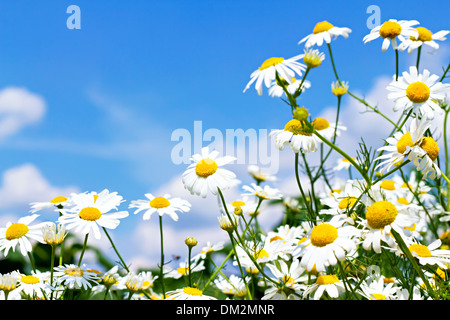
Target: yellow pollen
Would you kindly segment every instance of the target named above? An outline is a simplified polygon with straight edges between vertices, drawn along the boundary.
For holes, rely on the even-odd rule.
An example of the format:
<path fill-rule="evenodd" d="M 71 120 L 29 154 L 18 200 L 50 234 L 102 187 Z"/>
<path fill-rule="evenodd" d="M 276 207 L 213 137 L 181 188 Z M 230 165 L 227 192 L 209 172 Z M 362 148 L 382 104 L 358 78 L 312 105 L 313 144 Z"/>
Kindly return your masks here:
<path fill-rule="evenodd" d="M 202 291 L 196 288 L 190 287 L 185 287 L 183 290 L 183 292 L 189 295 L 200 296 L 202 296 Z"/>
<path fill-rule="evenodd" d="M 318 131 L 326 129 L 330 127 L 329 121 L 323 118 L 316 118 L 312 123 L 313 127 Z"/>
<path fill-rule="evenodd" d="M 23 283 L 28 284 L 36 284 L 40 282 L 39 278 L 38 278 L 34 276 L 23 276 L 20 281 Z"/>
<path fill-rule="evenodd" d="M 323 276 L 319 276 L 316 281 L 316 284 L 323 285 L 332 284 L 340 281 L 336 275 L 321 275 Z"/>
<path fill-rule="evenodd" d="M 353 207 L 357 200 L 357 198 L 353 197 L 345 197 L 340 201 L 338 205 L 339 209 L 344 210 Z"/>
<path fill-rule="evenodd" d="M 82 277 L 84 273 L 84 272 L 81 268 L 77 267 L 71 267 L 64 270 L 65 275 L 66 274 L 73 277 Z"/>
<path fill-rule="evenodd" d="M 400 35 L 402 30 L 402 27 L 396 22 L 391 21 L 388 21 L 384 22 L 379 31 L 380 36 L 384 38 L 388 38 L 392 39 Z"/>
<path fill-rule="evenodd" d="M 205 178 L 213 174 L 217 171 L 218 167 L 217 163 L 214 160 L 207 158 L 198 162 L 195 168 L 195 171 L 198 176 Z"/>
<path fill-rule="evenodd" d="M 325 223 L 324 223 L 314 227 L 311 233 L 311 242 L 314 246 L 321 247 L 325 246 L 332 243 L 337 239 L 338 235 L 338 233 L 337 228 L 329 224 Z"/>
<path fill-rule="evenodd" d="M 272 66 L 274 66 L 284 61 L 284 58 L 280 57 L 273 57 L 264 61 L 260 67 L 259 66 L 259 70 L 264 70 Z"/>
<path fill-rule="evenodd" d="M 334 27 L 333 25 L 326 21 L 323 21 L 316 24 L 313 30 L 313 34 L 316 34 L 327 31 Z"/>
<path fill-rule="evenodd" d="M 79 217 L 84 220 L 89 221 L 94 221 L 98 220 L 101 216 L 102 214 L 99 209 L 98 209 L 94 207 L 85 207 L 87 208 L 83 208 L 79 213 Z"/>
<path fill-rule="evenodd" d="M 296 119 L 292 119 L 286 124 L 284 130 L 287 131 L 288 131 L 296 135 L 299 135 L 312 136 L 312 132 L 308 132 L 307 130 L 300 121 Z"/>
<path fill-rule="evenodd" d="M 404 134 L 398 141 L 396 145 L 397 149 L 398 152 L 402 154 L 405 152 L 407 147 L 413 147 L 414 145 L 411 136 L 412 135 L 408 132 L 409 133 Z"/>
<path fill-rule="evenodd" d="M 383 277 L 383 283 L 388 284 L 390 283 L 394 283 L 395 281 L 395 279 L 393 278 L 389 278 L 385 277 L 384 279 Z"/>
<path fill-rule="evenodd" d="M 429 137 L 423 137 L 422 141 L 420 145 L 420 146 L 423 150 L 427 152 L 427 154 L 430 158 L 433 161 L 437 159 L 439 152 L 439 147 L 435 140 L 433 138 Z"/>
<path fill-rule="evenodd" d="M 18 239 L 22 237 L 26 234 L 28 233 L 29 229 L 25 224 L 19 223 L 15 223 L 13 224 L 7 228 L 5 236 L 7 240 L 11 240 Z"/>
<path fill-rule="evenodd" d="M 373 294 L 372 295 L 375 301 L 376 300 L 385 300 L 386 298 L 386 296 L 382 294 L 375 293 Z"/>
<path fill-rule="evenodd" d="M 231 203 L 233 207 L 240 207 L 245 206 L 245 202 L 241 201 L 234 201 Z"/>
<path fill-rule="evenodd" d="M 411 35 L 410 40 L 419 41 L 424 41 L 422 42 L 428 41 L 432 41 L 432 32 L 429 30 L 423 27 L 419 27 L 415 30 L 418 31 L 418 38 L 416 38 L 412 36 Z"/>
<path fill-rule="evenodd" d="M 399 197 L 397 200 L 398 203 L 405 205 L 409 205 L 410 203 L 407 199 L 403 197 Z"/>
<path fill-rule="evenodd" d="M 166 198 L 162 197 L 155 197 L 154 199 L 150 201 L 150 206 L 157 209 L 164 208 L 170 206 L 170 203 Z"/>
<path fill-rule="evenodd" d="M 432 256 L 430 251 L 426 246 L 419 244 L 414 244 L 409 246 L 409 249 L 411 253 L 415 252 L 419 257 L 430 257 Z"/>
<path fill-rule="evenodd" d="M 380 188 L 387 190 L 393 190 L 397 189 L 395 187 L 395 182 L 391 180 L 383 180 L 381 184 L 380 183 Z"/>
<path fill-rule="evenodd" d="M 61 203 L 67 201 L 67 198 L 63 196 L 58 196 L 54 198 L 49 202 L 53 204 L 57 203 Z"/>
<path fill-rule="evenodd" d="M 430 96 L 430 89 L 425 83 L 421 82 L 414 82 L 410 84 L 409 84 L 406 90 L 406 95 L 409 99 L 411 101 L 414 103 L 422 103 L 428 100 Z"/>
<path fill-rule="evenodd" d="M 398 212 L 396 208 L 393 204 L 388 201 L 382 200 L 383 201 L 378 201 L 373 204 L 367 209 L 366 216 L 367 222 L 369 226 L 373 229 L 381 229 L 390 224 L 394 222 L 397 216 Z"/>

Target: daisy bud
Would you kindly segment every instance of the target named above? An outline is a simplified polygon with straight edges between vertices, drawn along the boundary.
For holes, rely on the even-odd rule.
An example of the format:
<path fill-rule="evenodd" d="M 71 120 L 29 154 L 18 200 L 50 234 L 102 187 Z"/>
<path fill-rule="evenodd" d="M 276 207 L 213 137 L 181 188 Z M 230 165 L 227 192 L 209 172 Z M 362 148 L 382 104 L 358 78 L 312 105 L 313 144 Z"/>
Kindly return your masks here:
<path fill-rule="evenodd" d="M 336 81 L 334 84 L 333 82 L 331 86 L 332 88 L 332 93 L 337 96 L 342 96 L 347 93 L 349 86 L 348 87 L 348 82 L 342 82 Z"/>
<path fill-rule="evenodd" d="M 63 242 L 67 234 L 65 227 L 63 224 L 58 224 L 58 228 L 54 223 L 47 223 L 42 227 L 43 237 L 45 242 L 50 245 L 58 245 Z"/>
<path fill-rule="evenodd" d="M 294 120 L 295 119 L 301 121 L 306 121 L 309 115 L 308 109 L 302 106 L 303 107 L 296 107 L 293 113 Z"/>
<path fill-rule="evenodd" d="M 187 239 L 186 237 L 185 243 L 187 246 L 191 248 L 196 246 L 198 242 L 197 241 L 196 239 L 192 237 L 188 237 Z"/>
<path fill-rule="evenodd" d="M 220 228 L 228 232 L 232 232 L 235 228 L 234 225 L 238 226 L 237 225 L 238 222 L 237 219 L 232 219 L 235 221 L 231 222 L 230 220 L 227 216 L 223 215 L 222 215 L 218 217 Z"/>

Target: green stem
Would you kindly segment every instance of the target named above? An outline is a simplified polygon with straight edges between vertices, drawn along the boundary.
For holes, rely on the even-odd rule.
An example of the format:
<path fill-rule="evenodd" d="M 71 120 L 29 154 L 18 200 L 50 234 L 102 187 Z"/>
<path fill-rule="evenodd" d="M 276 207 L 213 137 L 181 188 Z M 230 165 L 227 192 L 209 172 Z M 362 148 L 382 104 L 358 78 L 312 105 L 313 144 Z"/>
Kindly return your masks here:
<path fill-rule="evenodd" d="M 225 264 L 231 256 L 232 255 L 234 251 L 232 249 L 228 254 L 227 256 L 222 263 L 211 276 L 206 283 L 202 290 L 203 293 L 207 288 L 211 282 L 221 270 Z M 210 259 L 213 263 L 211 256 Z M 214 262 L 213 265 L 215 265 Z"/>
<path fill-rule="evenodd" d="M 450 108 L 447 108 L 445 112 L 443 128 L 443 134 L 445 153 L 445 165 L 446 169 L 445 174 L 448 178 L 449 174 L 449 153 L 448 149 L 447 132 L 447 122 L 450 109 Z M 448 204 L 450 195 L 450 184 L 447 183 L 447 206 L 448 208 Z"/>
<path fill-rule="evenodd" d="M 55 246 L 56 245 L 51 245 L 51 255 L 50 278 L 50 285 L 52 288 L 53 284 L 53 280 L 54 266 Z M 50 300 L 53 300 L 53 289 L 50 296 Z"/>
<path fill-rule="evenodd" d="M 417 55 L 416 66 L 417 70 L 419 70 L 419 66 L 421 53 L 422 46 L 419 46 L 418 48 Z"/>
<path fill-rule="evenodd" d="M 309 207 L 309 202 L 306 196 L 301 183 L 298 170 L 299 165 L 298 158 L 298 153 L 295 153 L 295 171 L 296 181 L 300 191 L 306 207 L 308 211 L 310 218 L 310 219 L 314 225 L 316 223 L 315 218 L 314 212 L 310 206 Z"/>
<path fill-rule="evenodd" d="M 164 259 L 163 240 L 163 234 L 162 217 L 163 216 L 159 215 L 159 219 L 160 235 L 161 254 L 160 267 L 160 277 L 163 295 L 164 300 L 166 297 L 165 287 L 164 280 L 164 274 L 163 270 L 164 264 Z"/>
<path fill-rule="evenodd" d="M 122 263 L 123 267 L 128 271 L 126 272 L 130 272 L 126 264 L 122 258 L 113 242 L 111 237 L 109 235 L 106 229 L 103 226 L 103 229 L 113 248 L 115 252 L 119 258 Z"/>
<path fill-rule="evenodd" d="M 398 49 L 393 50 L 395 51 L 396 68 L 396 81 L 398 81 L 399 69 L 399 56 Z"/>
<path fill-rule="evenodd" d="M 248 287 L 247 281 L 245 279 L 245 275 L 242 269 L 239 258 L 236 251 L 234 240 L 232 234 L 231 230 L 230 232 L 228 232 L 233 250 L 241 275 L 242 279 L 245 284 L 247 291 L 247 295 L 248 293 L 249 300 L 253 300 L 252 297 L 251 292 Z"/>
<path fill-rule="evenodd" d="M 36 272 L 36 268 L 34 259 L 32 253 L 33 252 L 28 252 L 28 255 L 32 268 L 33 271 Z"/>
<path fill-rule="evenodd" d="M 442 82 L 448 72 L 450 68 L 450 62 L 447 67 L 440 80 L 438 81 L 441 82 Z"/>
<path fill-rule="evenodd" d="M 78 263 L 78 267 L 82 266 L 81 265 L 82 260 L 87 246 L 87 243 L 89 234 L 88 232 L 85 236 L 84 242 L 82 250 Z"/>
<path fill-rule="evenodd" d="M 190 246 L 188 246 L 188 264 L 189 270 L 187 271 L 189 271 L 188 275 L 189 287 L 192 287 L 192 278 L 191 273 L 192 275 L 191 268 L 191 255 L 192 247 Z"/>

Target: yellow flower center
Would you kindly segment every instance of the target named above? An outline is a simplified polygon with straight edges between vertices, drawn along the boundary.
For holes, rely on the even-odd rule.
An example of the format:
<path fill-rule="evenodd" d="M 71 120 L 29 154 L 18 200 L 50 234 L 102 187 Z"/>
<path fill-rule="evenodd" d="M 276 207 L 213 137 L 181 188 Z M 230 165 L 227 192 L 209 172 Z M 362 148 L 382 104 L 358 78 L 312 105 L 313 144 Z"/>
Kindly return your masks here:
<path fill-rule="evenodd" d="M 338 205 L 339 209 L 343 210 L 347 209 L 351 207 L 356 203 L 357 199 L 358 198 L 352 197 L 345 197 L 340 201 Z"/>
<path fill-rule="evenodd" d="M 382 294 L 377 293 L 373 293 L 373 295 L 372 293 L 373 299 L 378 300 L 385 300 L 386 298 L 386 296 Z"/>
<path fill-rule="evenodd" d="M 334 27 L 333 25 L 326 21 L 323 21 L 316 24 L 313 30 L 313 34 L 316 34 L 327 31 Z"/>
<path fill-rule="evenodd" d="M 283 276 L 282 279 L 282 283 L 283 281 L 284 285 L 288 285 L 291 286 L 295 284 L 295 282 L 293 278 L 289 276 Z"/>
<path fill-rule="evenodd" d="M 425 245 L 419 244 L 414 244 L 409 246 L 409 249 L 411 253 L 415 252 L 419 257 L 430 257 L 432 256 L 430 251 Z"/>
<path fill-rule="evenodd" d="M 384 38 L 388 38 L 392 39 L 396 37 L 401 34 L 402 29 L 400 25 L 396 22 L 391 21 L 387 21 L 385 22 L 384 22 L 379 31 L 380 36 Z"/>
<path fill-rule="evenodd" d="M 323 118 L 316 118 L 312 123 L 313 127 L 318 131 L 326 129 L 330 127 L 329 121 Z"/>
<path fill-rule="evenodd" d="M 412 36 L 411 35 L 410 40 L 419 41 L 432 41 L 432 32 L 429 30 L 423 27 L 419 27 L 415 30 L 418 31 L 418 38 L 416 38 Z"/>
<path fill-rule="evenodd" d="M 162 197 L 155 197 L 154 199 L 150 201 L 150 206 L 157 209 L 164 208 L 170 206 L 170 203 L 166 198 Z"/>
<path fill-rule="evenodd" d="M 73 277 L 82 277 L 84 275 L 84 271 L 80 268 L 78 267 L 71 267 L 64 270 L 65 275 L 66 274 Z"/>
<path fill-rule="evenodd" d="M 54 198 L 49 202 L 53 204 L 57 203 L 61 203 L 67 201 L 67 198 L 63 196 L 58 196 Z"/>
<path fill-rule="evenodd" d="M 316 284 L 323 285 L 332 284 L 340 281 L 336 275 L 322 275 L 318 277 L 316 281 Z"/>
<path fill-rule="evenodd" d="M 420 147 L 425 151 L 430 158 L 433 161 L 437 159 L 439 152 L 439 147 L 435 140 L 433 138 L 429 137 L 423 137 Z"/>
<path fill-rule="evenodd" d="M 29 229 L 25 224 L 19 223 L 15 223 L 13 224 L 7 228 L 5 236 L 7 240 L 11 240 L 18 239 L 22 237 L 26 234 L 28 233 Z"/>
<path fill-rule="evenodd" d="M 301 122 L 302 121 L 300 121 L 296 119 L 292 119 L 286 124 L 284 130 L 287 131 L 288 131 L 296 135 L 299 135 L 312 136 L 312 132 L 308 132 Z"/>
<path fill-rule="evenodd" d="M 79 215 L 80 218 L 87 221 L 94 221 L 98 220 L 101 216 L 102 214 L 99 209 L 98 209 L 94 207 L 87 207 L 80 210 Z"/>
<path fill-rule="evenodd" d="M 195 171 L 198 176 L 205 178 L 213 174 L 217 171 L 218 167 L 217 163 L 214 160 L 207 158 L 198 162 L 195 168 Z"/>
<path fill-rule="evenodd" d="M 428 86 L 425 83 L 421 82 L 414 82 L 410 84 L 409 84 L 406 90 L 406 95 L 409 99 L 411 101 L 415 103 L 422 103 L 428 100 L 430 96 L 430 90 Z"/>
<path fill-rule="evenodd" d="M 303 60 L 307 66 L 311 68 L 315 68 L 321 65 L 323 59 L 321 57 L 318 51 L 314 51 L 308 50 L 310 51 L 306 52 L 303 58 Z"/>
<path fill-rule="evenodd" d="M 265 257 L 269 257 L 269 255 L 267 251 L 263 249 L 255 253 L 254 258 L 257 259 L 261 259 Z"/>
<path fill-rule="evenodd" d="M 338 233 L 337 228 L 329 224 L 325 223 L 324 223 L 314 227 L 311 233 L 311 242 L 314 246 L 321 247 L 325 246 L 332 243 L 337 239 L 338 235 Z"/>
<path fill-rule="evenodd" d="M 284 61 L 284 58 L 280 57 L 273 57 L 264 61 L 260 67 L 259 66 L 259 70 L 264 70 L 272 66 L 274 66 Z"/>
<path fill-rule="evenodd" d="M 234 201 L 231 203 L 233 207 L 240 207 L 245 206 L 245 202 L 241 201 Z"/>
<path fill-rule="evenodd" d="M 391 180 L 383 180 L 381 184 L 380 183 L 380 188 L 387 190 L 393 190 L 397 189 L 395 187 L 395 182 Z"/>
<path fill-rule="evenodd" d="M 185 287 L 183 290 L 183 292 L 189 295 L 200 296 L 202 296 L 202 291 L 196 288 L 190 287 Z"/>
<path fill-rule="evenodd" d="M 189 268 L 187 267 L 180 267 L 182 268 L 177 268 L 177 271 L 179 274 L 186 275 L 189 270 Z"/>
<path fill-rule="evenodd" d="M 398 212 L 396 208 L 393 204 L 388 201 L 382 200 L 383 201 L 378 201 L 373 204 L 367 209 L 366 216 L 367 222 L 369 226 L 373 229 L 381 229 L 390 224 L 394 222 L 397 216 Z"/>
<path fill-rule="evenodd" d="M 23 276 L 20 281 L 23 283 L 28 284 L 36 284 L 40 282 L 39 278 L 38 278 L 34 276 Z"/>
<path fill-rule="evenodd" d="M 396 145 L 397 149 L 397 151 L 401 154 L 403 154 L 406 150 L 407 146 L 412 147 L 414 146 L 414 144 L 412 140 L 411 135 L 408 131 L 408 133 L 404 134 L 398 141 Z"/>
<path fill-rule="evenodd" d="M 407 199 L 403 197 L 399 197 L 397 200 L 398 203 L 405 205 L 409 205 L 410 203 Z"/>

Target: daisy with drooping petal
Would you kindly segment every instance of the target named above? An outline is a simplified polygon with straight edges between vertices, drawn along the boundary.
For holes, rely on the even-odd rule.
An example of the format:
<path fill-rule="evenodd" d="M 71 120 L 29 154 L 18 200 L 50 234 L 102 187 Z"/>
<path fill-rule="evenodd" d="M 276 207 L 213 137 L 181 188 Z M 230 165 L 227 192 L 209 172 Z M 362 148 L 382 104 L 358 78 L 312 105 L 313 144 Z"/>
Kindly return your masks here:
<path fill-rule="evenodd" d="M 353 226 L 345 224 L 345 220 L 338 217 L 334 217 L 330 221 L 320 223 L 315 226 L 308 232 L 307 239 L 298 245 L 298 249 L 294 253 L 294 257 L 301 257 L 301 266 L 311 271 L 315 265 L 317 272 L 326 272 L 326 267 L 336 265 L 338 260 L 343 261 L 346 257 L 346 255 L 352 253 L 356 248 L 356 239 L 359 235 L 359 231 Z"/>
<path fill-rule="evenodd" d="M 161 216 L 165 214 L 169 215 L 174 221 L 178 221 L 178 217 L 177 212 L 186 212 L 190 211 L 191 205 L 188 201 L 178 198 L 171 198 L 171 196 L 167 194 L 160 196 L 156 197 L 149 193 L 145 194 L 146 200 L 135 200 L 130 203 L 129 208 L 137 208 L 133 214 L 136 214 L 142 211 L 145 211 L 143 215 L 143 220 L 149 220 L 154 212 Z"/>
<path fill-rule="evenodd" d="M 311 123 L 315 130 L 322 136 L 328 140 L 331 141 L 333 140 L 334 136 L 340 136 L 341 131 L 344 131 L 348 129 L 344 126 L 334 123 L 330 123 L 327 119 L 323 118 L 317 117 Z"/>
<path fill-rule="evenodd" d="M 31 240 L 37 241 L 44 244 L 42 233 L 42 229 L 43 223 L 39 223 L 31 226 L 32 222 L 40 215 L 34 214 L 20 218 L 16 223 L 8 222 L 5 228 L 0 228 L 0 251 L 4 251 L 4 255 L 7 256 L 10 249 L 15 250 L 18 245 L 21 253 L 25 256 L 32 251 L 32 245 L 30 241 Z"/>
<path fill-rule="evenodd" d="M 383 52 L 387 50 L 392 43 L 393 50 L 397 50 L 399 46 L 397 39 L 402 42 L 411 37 L 418 37 L 418 31 L 412 27 L 420 22 L 413 20 L 410 21 L 406 20 L 402 20 L 398 21 L 394 19 L 391 19 L 378 26 L 371 29 L 370 33 L 363 38 L 364 43 L 371 42 L 371 41 L 380 37 L 384 39 L 382 45 L 382 50 Z"/>
<path fill-rule="evenodd" d="M 382 173 L 389 170 L 394 166 L 400 165 L 406 158 L 414 163 L 418 170 L 423 172 L 425 177 L 430 173 L 430 178 L 433 179 L 440 176 L 440 171 L 437 162 L 439 151 L 439 146 L 433 138 L 424 135 L 427 130 L 431 125 L 431 121 L 425 117 L 419 120 L 416 116 L 411 122 L 408 130 L 403 130 L 403 132 L 396 132 L 393 137 L 386 138 L 388 145 L 381 147 L 376 151 L 388 151 L 374 160 L 384 160 L 375 167 L 385 166 L 379 171 Z"/>
<path fill-rule="evenodd" d="M 390 92 L 387 97 L 387 98 L 395 103 L 393 110 L 397 111 L 401 110 L 406 113 L 412 110 L 412 114 L 433 119 L 436 112 L 441 109 L 437 101 L 444 99 L 446 94 L 450 91 L 450 85 L 439 82 L 439 76 L 433 74 L 433 76 L 426 68 L 421 75 L 415 66 L 410 66 L 409 73 L 405 71 L 397 81 L 395 79 L 385 88 Z"/>
<path fill-rule="evenodd" d="M 321 200 L 321 203 L 328 207 L 321 210 L 321 214 L 327 214 L 335 216 L 345 214 L 354 206 L 360 197 L 363 189 L 358 181 L 354 180 L 348 180 L 345 184 L 342 189 L 335 189 L 331 190 L 331 194 L 323 197 Z"/>
<path fill-rule="evenodd" d="M 397 292 L 399 288 L 395 286 L 395 282 L 390 282 L 386 283 L 383 276 L 379 276 L 378 278 L 372 279 L 369 281 L 363 281 L 357 291 L 360 294 L 366 299 L 371 300 L 394 300 Z"/>
<path fill-rule="evenodd" d="M 16 289 L 19 284 L 20 274 L 21 273 L 17 271 L 13 271 L 5 274 L 0 274 L 0 289 L 3 293 L 5 297 L 5 300 L 7 300 L 10 293 L 18 292 Z"/>
<path fill-rule="evenodd" d="M 70 205 L 70 199 L 64 196 L 58 196 L 47 202 L 34 202 L 30 203 L 31 209 L 30 208 L 30 213 L 34 213 L 41 210 L 49 208 L 61 208 L 65 206 Z"/>
<path fill-rule="evenodd" d="M 335 81 L 337 82 L 332 82 L 331 86 L 331 90 L 334 95 L 338 97 L 340 97 L 346 94 L 348 91 L 349 85 L 347 80 L 347 82 Z"/>
<path fill-rule="evenodd" d="M 99 194 L 85 193 L 77 194 L 72 197 L 72 206 L 69 208 L 60 209 L 62 214 L 58 220 L 60 223 L 65 224 L 67 230 L 72 230 L 73 228 L 75 232 L 79 232 L 84 235 L 92 233 L 96 239 L 100 239 L 101 235 L 99 227 L 110 229 L 115 229 L 119 224 L 121 219 L 126 217 L 129 215 L 127 211 L 121 211 L 109 212 L 116 208 L 122 201 L 122 197 L 115 192 L 111 193 L 105 189 Z"/>
<path fill-rule="evenodd" d="M 241 195 L 245 196 L 254 195 L 260 199 L 265 200 L 281 199 L 282 195 L 278 189 L 270 187 L 269 185 L 264 185 L 263 187 L 254 183 L 251 183 L 251 186 L 245 185 L 241 188 L 248 192 Z"/>
<path fill-rule="evenodd" d="M 244 90 L 244 92 L 249 89 L 252 84 L 256 81 L 255 86 L 258 95 L 262 95 L 263 87 L 263 83 L 268 88 L 272 87 L 272 82 L 276 80 L 276 73 L 278 73 L 280 77 L 286 81 L 290 84 L 292 83 L 292 80 L 296 75 L 301 76 L 303 72 L 307 67 L 298 61 L 304 56 L 302 55 L 298 55 L 291 58 L 287 59 L 280 57 L 273 57 L 268 59 L 263 62 L 261 66 L 250 75 L 251 80 L 249 81 Z"/>
<path fill-rule="evenodd" d="M 208 147 L 203 147 L 201 153 L 202 154 L 194 154 L 191 158 L 192 163 L 182 175 L 182 181 L 186 189 L 192 194 L 200 195 L 201 197 L 205 198 L 209 192 L 214 195 L 218 195 L 218 188 L 224 190 L 234 186 L 237 182 L 236 175 L 232 172 L 221 167 L 237 159 L 235 157 L 227 156 L 218 158 L 219 152 L 216 150 L 210 152 Z"/>
<path fill-rule="evenodd" d="M 303 60 L 307 67 L 310 68 L 315 68 L 321 65 L 325 57 L 324 53 L 320 52 L 318 51 L 320 50 L 315 49 L 307 48 L 309 49 L 304 49 Z"/>
<path fill-rule="evenodd" d="M 193 287 L 185 287 L 181 289 L 174 290 L 167 292 L 167 298 L 164 300 L 217 300 L 217 299 L 211 296 L 205 295 L 203 293 L 200 289 Z"/>
<path fill-rule="evenodd" d="M 316 24 L 313 30 L 313 33 L 305 37 L 298 42 L 298 45 L 306 41 L 305 48 L 311 47 L 315 45 L 320 46 L 325 42 L 325 43 L 329 44 L 334 37 L 335 40 L 338 36 L 342 36 L 347 39 L 352 30 L 346 27 L 336 27 L 327 21 L 323 21 Z"/>
<path fill-rule="evenodd" d="M 64 286 L 70 289 L 82 289 L 86 290 L 92 287 L 94 282 L 96 284 L 99 279 L 97 273 L 89 270 L 87 268 L 84 264 L 79 267 L 79 266 L 72 264 L 66 264 L 54 268 L 54 275 L 56 279 L 56 283 Z"/>
<path fill-rule="evenodd" d="M 308 128 L 300 121 L 296 119 L 291 119 L 285 126 L 284 130 L 275 130 L 271 131 L 269 135 L 274 137 L 275 143 L 276 148 L 282 151 L 286 145 L 290 145 L 293 151 L 296 153 L 300 152 L 305 153 L 313 152 L 317 151 L 318 146 L 319 142 L 317 137 L 313 134 L 312 130 Z"/>
<path fill-rule="evenodd" d="M 19 286 L 18 290 L 22 292 L 31 299 L 39 298 L 40 299 L 45 298 L 46 294 L 50 294 L 50 288 L 46 283 L 50 278 L 50 274 L 46 272 L 45 273 L 39 272 L 34 272 L 30 275 L 21 274 L 19 278 Z"/>
<path fill-rule="evenodd" d="M 345 285 L 340 280 L 335 274 L 331 274 L 329 275 L 321 275 L 317 278 L 315 283 L 308 286 L 304 292 L 303 297 L 306 297 L 314 293 L 313 298 L 315 300 L 320 300 L 324 293 L 327 293 L 330 298 L 338 298 L 341 293 L 346 291 Z"/>
<path fill-rule="evenodd" d="M 277 264 L 271 263 L 266 265 L 273 275 L 278 285 L 274 285 L 271 281 L 270 287 L 265 290 L 262 300 L 299 300 L 301 297 L 305 286 L 301 283 L 308 280 L 309 276 L 305 273 L 305 269 L 300 266 L 300 261 L 295 258 L 289 266 L 284 260 L 279 260 Z"/>
<path fill-rule="evenodd" d="M 443 269 L 448 269 L 450 261 L 450 250 L 440 249 L 442 242 L 439 238 L 427 246 L 423 244 L 416 242 L 412 242 L 408 244 L 408 248 L 413 256 L 416 258 L 421 265 L 436 265 Z"/>
<path fill-rule="evenodd" d="M 450 31 L 446 30 L 438 31 L 440 32 L 433 33 L 426 28 L 422 27 L 417 27 L 416 29 L 418 33 L 418 37 L 412 36 L 404 41 L 399 45 L 399 50 L 403 51 L 407 49 L 408 54 L 409 53 L 425 44 L 432 48 L 436 51 L 439 47 L 439 44 L 435 41 L 443 41 L 447 39 L 445 37 Z"/>
<path fill-rule="evenodd" d="M 221 275 L 214 280 L 214 284 L 221 292 L 227 296 L 231 297 L 233 296 L 237 298 L 244 298 L 247 294 L 247 290 L 246 283 L 250 283 L 250 277 L 245 277 L 245 280 L 242 278 L 232 274 L 226 279 Z"/>

